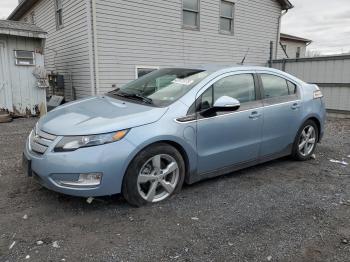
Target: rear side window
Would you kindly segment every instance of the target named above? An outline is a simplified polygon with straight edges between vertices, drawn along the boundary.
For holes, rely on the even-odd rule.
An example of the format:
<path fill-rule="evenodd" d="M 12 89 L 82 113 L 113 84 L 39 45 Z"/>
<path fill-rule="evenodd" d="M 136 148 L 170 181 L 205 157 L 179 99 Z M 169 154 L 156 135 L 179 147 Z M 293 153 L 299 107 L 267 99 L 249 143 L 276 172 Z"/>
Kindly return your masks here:
<path fill-rule="evenodd" d="M 266 74 L 261 74 L 261 78 L 264 90 L 265 98 L 271 98 L 285 96 L 289 95 L 289 88 L 286 79 L 277 76 Z"/>
<path fill-rule="evenodd" d="M 287 80 L 285 81 L 287 81 L 288 89 L 290 95 L 298 93 L 297 92 L 297 88 L 295 84 Z"/>

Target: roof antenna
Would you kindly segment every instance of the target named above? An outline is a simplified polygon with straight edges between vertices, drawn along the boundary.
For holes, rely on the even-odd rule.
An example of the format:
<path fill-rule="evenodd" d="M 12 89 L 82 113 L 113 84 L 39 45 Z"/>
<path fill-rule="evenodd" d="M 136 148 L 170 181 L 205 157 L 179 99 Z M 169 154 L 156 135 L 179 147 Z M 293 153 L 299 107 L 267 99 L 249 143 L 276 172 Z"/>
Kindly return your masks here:
<path fill-rule="evenodd" d="M 240 65 L 244 65 L 244 61 L 245 63 L 246 58 L 249 53 L 250 48 L 248 48 L 245 55 L 242 60 L 240 64 Z"/>

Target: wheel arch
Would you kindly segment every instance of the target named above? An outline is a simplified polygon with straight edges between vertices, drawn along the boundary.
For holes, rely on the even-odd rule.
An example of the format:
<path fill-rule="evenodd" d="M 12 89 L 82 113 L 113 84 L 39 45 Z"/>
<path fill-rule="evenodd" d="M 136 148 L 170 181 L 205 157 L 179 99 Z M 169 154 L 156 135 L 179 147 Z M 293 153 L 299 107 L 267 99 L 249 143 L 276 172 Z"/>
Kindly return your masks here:
<path fill-rule="evenodd" d="M 175 140 L 167 138 L 160 138 L 155 140 L 154 140 L 144 143 L 135 149 L 135 150 L 131 155 L 125 167 L 125 170 L 123 176 L 123 180 L 124 182 L 125 175 L 130 165 L 137 155 L 142 151 L 149 147 L 153 146 L 157 144 L 167 144 L 173 147 L 177 150 L 178 150 L 182 157 L 184 161 L 185 165 L 185 182 L 188 182 L 189 180 L 190 175 L 195 167 L 195 165 L 192 166 L 191 162 L 191 153 L 189 148 Z"/>
<path fill-rule="evenodd" d="M 312 121 L 315 123 L 318 129 L 318 135 L 317 133 L 318 137 L 317 135 L 318 141 L 316 142 L 319 142 L 321 138 L 321 121 L 315 116 L 310 116 L 304 120 L 303 124 L 307 121 L 311 120 Z"/>

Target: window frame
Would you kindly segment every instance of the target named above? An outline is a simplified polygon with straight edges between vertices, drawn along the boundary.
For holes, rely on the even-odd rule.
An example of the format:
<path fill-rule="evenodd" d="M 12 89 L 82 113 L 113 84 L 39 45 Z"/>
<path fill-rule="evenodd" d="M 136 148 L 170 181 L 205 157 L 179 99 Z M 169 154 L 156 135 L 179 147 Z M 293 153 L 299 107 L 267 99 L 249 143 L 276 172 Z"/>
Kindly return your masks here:
<path fill-rule="evenodd" d="M 18 66 L 35 66 L 36 64 L 35 57 L 35 53 L 34 51 L 24 50 L 14 50 L 15 61 L 15 65 Z M 32 54 L 32 58 L 22 56 L 18 56 L 18 52 L 30 52 Z M 18 61 L 20 60 L 25 61 L 33 61 L 28 64 L 22 64 Z"/>
<path fill-rule="evenodd" d="M 135 80 L 141 77 L 138 76 L 138 70 L 141 69 L 152 69 L 157 70 L 161 68 L 158 66 L 145 66 L 141 65 L 139 66 L 135 66 Z"/>
<path fill-rule="evenodd" d="M 63 0 L 54 0 L 55 2 L 55 13 L 56 29 L 58 30 L 64 27 L 63 16 Z M 60 6 L 59 8 L 59 4 L 60 2 Z M 61 25 L 60 23 L 61 20 Z"/>
<path fill-rule="evenodd" d="M 188 29 L 198 31 L 200 30 L 200 14 L 201 0 L 196 0 L 198 1 L 197 8 L 198 6 L 198 10 L 189 9 L 184 7 L 184 1 L 186 0 L 182 0 L 182 28 L 184 29 Z M 184 12 L 191 12 L 196 14 L 196 21 L 197 25 L 196 26 L 188 25 L 184 24 Z"/>
<path fill-rule="evenodd" d="M 236 4 L 234 1 L 228 0 L 218 0 L 220 1 L 219 4 L 219 33 L 229 35 L 234 35 L 234 26 L 235 10 Z M 221 13 L 221 9 L 223 2 L 224 2 L 228 3 L 232 5 L 232 17 L 223 16 Z M 229 19 L 230 21 L 230 26 L 231 30 L 229 31 L 221 29 L 221 19 Z"/>

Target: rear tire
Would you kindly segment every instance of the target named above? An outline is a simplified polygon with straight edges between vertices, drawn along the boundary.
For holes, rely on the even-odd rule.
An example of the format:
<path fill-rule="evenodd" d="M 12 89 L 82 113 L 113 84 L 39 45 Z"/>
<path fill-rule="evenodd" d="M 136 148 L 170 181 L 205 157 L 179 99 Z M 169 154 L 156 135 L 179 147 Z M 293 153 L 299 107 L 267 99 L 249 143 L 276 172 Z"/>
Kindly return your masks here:
<path fill-rule="evenodd" d="M 124 177 L 122 188 L 122 194 L 129 204 L 139 207 L 151 203 L 159 202 L 169 198 L 172 195 L 181 189 L 184 182 L 185 174 L 185 166 L 183 158 L 177 149 L 165 143 L 159 143 L 150 146 L 139 152 L 131 162 Z"/>
<path fill-rule="evenodd" d="M 307 120 L 301 127 L 298 132 L 293 145 L 292 153 L 292 157 L 296 160 L 301 161 L 305 161 L 309 159 L 310 159 L 316 148 L 318 140 L 318 136 L 319 132 L 318 128 L 316 124 L 313 120 Z"/>

